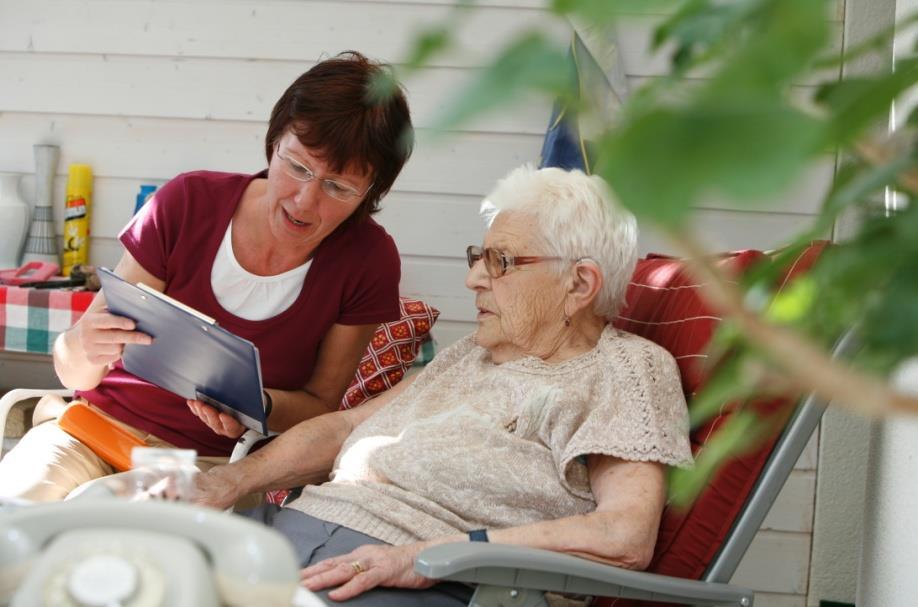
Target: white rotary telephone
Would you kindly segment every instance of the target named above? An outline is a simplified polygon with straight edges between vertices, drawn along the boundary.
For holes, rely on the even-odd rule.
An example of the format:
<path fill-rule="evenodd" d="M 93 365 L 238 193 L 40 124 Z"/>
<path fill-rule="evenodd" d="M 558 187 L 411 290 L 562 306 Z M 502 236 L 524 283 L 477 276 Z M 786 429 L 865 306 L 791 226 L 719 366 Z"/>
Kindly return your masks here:
<path fill-rule="evenodd" d="M 255 522 L 222 512 L 180 503 L 162 502 L 128 502 L 119 498 L 85 499 L 0 511 L 0 604 L 13 607 L 45 605 L 83 607 L 205 607 L 255 605 L 325 605 L 316 597 L 298 586 L 298 564 L 292 547 L 282 535 Z"/>

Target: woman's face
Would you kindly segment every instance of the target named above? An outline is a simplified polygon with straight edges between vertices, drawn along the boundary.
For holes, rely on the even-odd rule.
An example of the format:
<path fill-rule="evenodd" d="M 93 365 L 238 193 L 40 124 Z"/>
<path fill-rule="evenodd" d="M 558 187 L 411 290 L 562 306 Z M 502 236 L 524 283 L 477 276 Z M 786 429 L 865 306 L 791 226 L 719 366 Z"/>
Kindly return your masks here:
<path fill-rule="evenodd" d="M 511 267 L 501 278 L 491 278 L 486 271 L 484 262 L 479 259 L 467 273 L 466 286 L 476 292 L 477 322 L 476 342 L 490 352 L 494 361 L 499 363 L 529 355 L 543 357 L 555 346 L 563 326 L 565 287 L 554 263 L 546 262 Z M 509 211 L 498 214 L 484 238 L 484 247 L 496 248 L 512 256 L 543 256 L 548 254 L 534 236 L 539 233 L 535 217 L 527 213 Z"/>
<path fill-rule="evenodd" d="M 349 170 L 341 173 L 330 173 L 325 162 L 305 148 L 292 133 L 287 132 L 279 140 L 268 171 L 267 196 L 269 211 L 269 223 L 272 234 L 280 243 L 303 249 L 309 253 L 357 209 L 371 184 L 371 176 Z M 352 199 L 344 201 L 337 199 L 326 191 L 329 185 L 323 186 L 323 180 L 329 180 L 360 193 Z M 303 173 L 302 166 L 315 173 L 315 178 L 304 182 L 291 175 Z"/>

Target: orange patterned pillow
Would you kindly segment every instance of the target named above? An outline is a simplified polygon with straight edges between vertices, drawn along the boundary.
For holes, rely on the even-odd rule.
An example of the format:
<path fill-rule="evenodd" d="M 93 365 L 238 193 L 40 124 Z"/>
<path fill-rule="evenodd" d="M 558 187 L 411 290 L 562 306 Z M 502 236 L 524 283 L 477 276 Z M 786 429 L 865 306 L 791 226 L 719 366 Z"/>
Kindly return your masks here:
<path fill-rule="evenodd" d="M 358 366 L 357 371 L 340 404 L 340 409 L 348 409 L 359 405 L 401 381 L 417 356 L 423 343 L 428 340 L 430 331 L 439 315 L 439 311 L 419 300 L 400 296 L 401 319 L 379 326 Z"/>

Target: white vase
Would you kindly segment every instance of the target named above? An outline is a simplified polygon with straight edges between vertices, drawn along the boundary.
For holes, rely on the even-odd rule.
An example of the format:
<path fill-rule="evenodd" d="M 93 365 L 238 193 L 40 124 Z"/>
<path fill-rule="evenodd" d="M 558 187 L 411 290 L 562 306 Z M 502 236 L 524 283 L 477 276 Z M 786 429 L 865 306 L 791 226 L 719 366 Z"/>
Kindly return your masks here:
<path fill-rule="evenodd" d="M 28 205 L 19 194 L 18 187 L 21 175 L 10 173 L 0 173 L 0 269 L 19 268 L 22 249 L 30 224 L 30 214 Z"/>

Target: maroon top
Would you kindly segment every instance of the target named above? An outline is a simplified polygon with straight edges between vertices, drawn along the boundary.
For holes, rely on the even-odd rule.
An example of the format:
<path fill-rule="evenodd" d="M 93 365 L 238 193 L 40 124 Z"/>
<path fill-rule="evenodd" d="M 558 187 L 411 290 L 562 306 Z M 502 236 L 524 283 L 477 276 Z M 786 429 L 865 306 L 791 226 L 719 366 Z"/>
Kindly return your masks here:
<path fill-rule="evenodd" d="M 120 240 L 132 256 L 149 272 L 165 282 L 165 293 L 215 319 L 220 326 L 252 342 L 259 348 L 264 387 L 286 390 L 301 389 L 311 377 L 321 341 L 333 324 L 375 324 L 399 319 L 398 293 L 400 259 L 393 239 L 372 218 L 356 224 L 347 222 L 325 238 L 315 251 L 301 291 L 293 305 L 273 318 L 258 321 L 246 320 L 226 311 L 219 303 L 211 287 L 211 271 L 215 256 L 243 193 L 250 181 L 265 174 L 245 175 L 199 171 L 180 175 L 162 187 L 120 234 Z M 119 362 L 94 390 L 76 393 L 116 418 L 182 448 L 195 448 L 201 456 L 229 455 L 235 441 L 215 434 L 190 412 L 184 400 L 125 371 Z"/>

